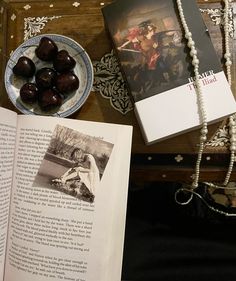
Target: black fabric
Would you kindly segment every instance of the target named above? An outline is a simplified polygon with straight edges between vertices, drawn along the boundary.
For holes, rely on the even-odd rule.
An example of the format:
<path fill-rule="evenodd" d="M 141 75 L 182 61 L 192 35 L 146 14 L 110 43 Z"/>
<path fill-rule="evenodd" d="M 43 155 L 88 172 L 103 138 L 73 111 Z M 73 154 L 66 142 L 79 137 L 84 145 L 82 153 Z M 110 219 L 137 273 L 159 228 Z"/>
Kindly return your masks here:
<path fill-rule="evenodd" d="M 143 280 L 200 281 L 204 280 L 213 281 L 229 281 L 236 280 L 236 219 L 216 214 L 209 210 L 198 198 L 194 197 L 191 203 L 185 206 L 181 206 L 175 203 L 174 196 L 176 190 L 181 185 L 170 183 L 152 183 L 154 184 L 141 188 L 131 187 L 129 191 L 123 264 L 122 280 Z"/>

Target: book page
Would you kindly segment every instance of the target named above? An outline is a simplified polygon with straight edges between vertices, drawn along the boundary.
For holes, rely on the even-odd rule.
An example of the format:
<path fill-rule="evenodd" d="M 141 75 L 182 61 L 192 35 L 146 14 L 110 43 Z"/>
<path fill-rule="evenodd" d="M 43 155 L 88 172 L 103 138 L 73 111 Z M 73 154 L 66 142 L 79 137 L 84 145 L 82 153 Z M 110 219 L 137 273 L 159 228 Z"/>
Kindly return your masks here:
<path fill-rule="evenodd" d="M 129 174 L 123 172 L 122 176 L 119 175 L 120 179 L 116 183 L 120 186 L 116 188 L 116 200 L 114 200 L 114 218 L 112 226 L 112 232 L 110 236 L 111 238 L 110 244 L 109 259 L 109 263 L 108 268 L 110 269 L 107 274 L 106 280 L 121 280 L 121 275 L 122 263 L 124 240 L 125 226 L 126 220 L 127 198 L 128 195 L 126 186 L 128 185 L 129 179 Z M 126 157 L 121 156 L 121 160 L 118 164 L 117 170 L 120 171 L 125 170 L 129 171 L 130 165 L 130 161 L 127 161 L 127 156 L 130 157 L 131 145 L 129 141 L 130 136 L 127 134 L 121 134 L 121 138 L 123 139 L 123 145 L 121 141 L 119 145 L 123 146 L 124 153 Z M 119 266 L 113 268 L 113 263 L 117 263 Z M 122 253 L 116 250 L 121 248 Z M 123 199 L 126 194 L 126 200 Z M 122 149 L 121 147 L 117 150 Z M 120 278 L 118 279 L 119 274 Z"/>
<path fill-rule="evenodd" d="M 92 247 L 96 249 L 90 257 L 91 259 L 91 263 L 98 267 L 102 268 L 102 274 L 100 279 L 96 278 L 96 271 L 92 271 L 88 272 L 88 280 L 120 281 L 121 277 L 122 257 L 125 227 L 126 211 L 127 198 L 128 188 L 127 190 L 128 183 L 130 162 L 131 140 L 132 131 L 127 128 L 120 128 L 118 135 L 118 139 L 113 151 L 113 155 L 116 160 L 112 162 L 114 172 L 112 177 L 103 177 L 107 181 L 105 184 L 104 192 L 99 194 L 102 199 L 98 201 L 101 204 L 100 209 L 104 211 L 95 213 L 94 227 L 100 228 L 102 224 L 103 231 L 98 232 L 100 243 L 95 240 L 92 241 Z M 104 214 L 109 213 L 107 219 L 110 222 L 104 222 Z M 110 173 L 109 169 L 107 169 L 106 173 Z M 105 260 L 107 262 L 100 262 Z M 111 194 L 111 188 L 113 192 Z M 111 227 L 107 227 L 108 224 Z"/>
<path fill-rule="evenodd" d="M 122 189 L 123 197 L 120 202 L 122 207 L 126 201 L 127 185 L 124 189 L 113 183 L 119 181 L 123 173 L 126 179 L 129 172 L 126 165 L 124 172 L 119 166 L 120 159 L 125 158 L 129 162 L 130 150 L 128 155 L 123 155 L 124 139 L 128 142 L 130 148 L 131 136 L 131 127 L 112 124 L 107 124 L 57 118 L 30 116 L 19 116 L 18 128 L 17 149 L 11 206 L 8 245 L 5 274 L 5 281 L 24 280 L 29 279 L 38 280 L 111 281 L 103 277 L 107 275 L 107 266 L 110 262 L 109 249 L 111 243 L 110 236 L 112 232 L 112 221 L 114 217 L 114 203 L 117 186 Z M 119 268 L 117 272 L 122 269 L 117 261 L 113 266 Z M 122 244 L 116 251 L 122 254 Z M 72 161 L 74 157 L 78 160 L 76 164 Z M 118 144 L 122 138 L 122 147 Z M 124 221 L 123 217 L 117 221 Z M 118 238 L 122 241 L 123 235 Z"/>
<path fill-rule="evenodd" d="M 5 258 L 6 241 L 9 213 L 9 209 L 11 188 L 12 180 L 13 166 L 15 145 L 16 131 L 17 118 L 17 114 L 4 108 L 0 108 L 0 170 L 0 230 L 1 228 L 0 237 L 0 280 L 3 280 L 3 277 Z"/>

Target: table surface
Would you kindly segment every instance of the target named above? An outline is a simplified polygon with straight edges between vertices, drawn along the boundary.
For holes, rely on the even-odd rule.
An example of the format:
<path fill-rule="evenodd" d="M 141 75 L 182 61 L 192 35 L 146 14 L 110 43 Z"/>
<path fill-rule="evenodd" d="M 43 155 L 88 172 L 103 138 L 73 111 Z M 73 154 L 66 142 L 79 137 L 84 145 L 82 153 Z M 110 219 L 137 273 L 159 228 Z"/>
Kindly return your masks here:
<path fill-rule="evenodd" d="M 6 62 L 12 51 L 21 43 L 32 36 L 49 33 L 59 33 L 70 37 L 80 43 L 87 52 L 93 62 L 100 61 L 107 54 L 111 53 L 112 47 L 111 42 L 104 27 L 104 23 L 101 11 L 102 7 L 112 1 L 85 0 L 77 1 L 66 0 L 48 1 L 15 1 L 5 0 L 0 2 L 0 46 L 1 54 L 0 58 L 1 64 L 0 74 L 3 80 Z M 134 129 L 133 135 L 131 169 L 131 179 L 138 182 L 149 181 L 182 181 L 191 182 L 194 171 L 199 139 L 199 130 L 192 131 L 149 146 L 145 145 L 136 119 L 133 110 L 123 114 L 111 105 L 111 99 L 105 98 L 99 91 L 92 91 L 88 99 L 81 109 L 69 118 L 133 125 Z M 208 142 L 203 154 L 200 181 L 215 181 L 220 182 L 224 179 L 229 161 L 229 155 L 228 146 L 229 142 L 227 120 L 209 126 Z M 220 59 L 223 57 L 223 42 L 221 29 L 222 13 L 221 1 L 201 0 L 198 4 L 205 22 L 207 26 L 217 53 Z M 17 111 L 8 98 L 3 83 L 1 83 L 0 106 Z M 230 46 L 232 50 L 235 39 L 234 26 L 236 19 L 236 3 L 232 3 L 230 22 L 232 29 L 230 40 Z M 233 56 L 232 76 L 233 80 L 232 87 L 233 92 L 236 97 L 235 80 L 236 75 L 235 66 L 235 56 Z M 231 180 L 236 180 L 236 169 L 232 174 Z"/>

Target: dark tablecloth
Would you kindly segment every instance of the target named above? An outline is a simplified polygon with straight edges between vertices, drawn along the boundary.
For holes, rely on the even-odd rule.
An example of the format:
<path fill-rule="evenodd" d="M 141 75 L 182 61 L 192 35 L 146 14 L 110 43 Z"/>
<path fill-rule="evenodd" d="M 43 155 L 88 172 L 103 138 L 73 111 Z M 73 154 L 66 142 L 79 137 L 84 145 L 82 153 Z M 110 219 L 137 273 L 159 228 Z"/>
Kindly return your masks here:
<path fill-rule="evenodd" d="M 193 198 L 191 204 L 185 206 L 181 206 L 175 203 L 174 196 L 175 191 L 181 185 L 170 183 L 154 183 L 139 189 L 131 185 L 129 191 L 127 215 L 122 278 L 124 280 L 143 280 L 200 281 L 204 280 L 213 281 L 217 280 L 226 281 L 231 281 L 236 280 L 236 218 L 231 218 L 216 214 L 211 211 L 197 198 Z"/>

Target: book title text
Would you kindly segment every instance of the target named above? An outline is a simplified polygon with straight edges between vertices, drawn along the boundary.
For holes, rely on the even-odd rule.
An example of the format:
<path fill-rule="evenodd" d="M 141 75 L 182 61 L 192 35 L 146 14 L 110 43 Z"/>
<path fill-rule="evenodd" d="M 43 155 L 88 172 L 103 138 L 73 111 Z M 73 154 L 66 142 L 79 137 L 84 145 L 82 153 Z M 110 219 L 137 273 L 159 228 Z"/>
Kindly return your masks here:
<path fill-rule="evenodd" d="M 205 86 L 211 84 L 217 81 L 217 79 L 213 71 L 214 70 L 210 70 L 205 72 L 200 75 L 199 74 L 199 78 L 202 84 L 200 85 Z M 195 77 L 192 77 L 188 78 L 189 83 L 187 85 L 188 89 L 192 91 L 194 89 L 196 89 L 196 81 L 195 83 L 196 78 Z"/>

